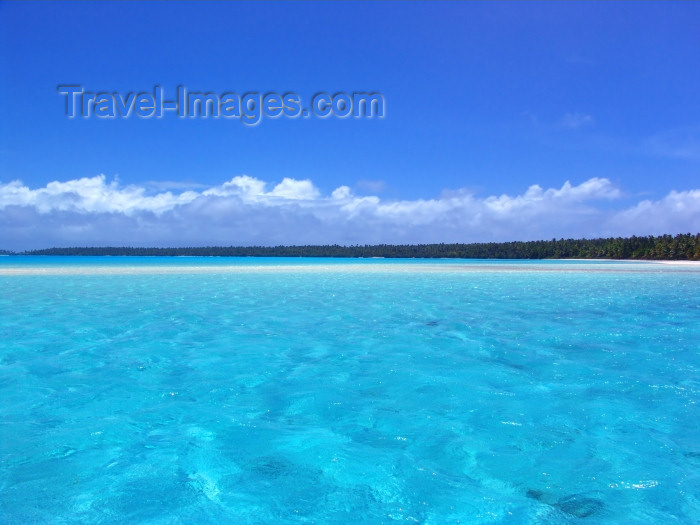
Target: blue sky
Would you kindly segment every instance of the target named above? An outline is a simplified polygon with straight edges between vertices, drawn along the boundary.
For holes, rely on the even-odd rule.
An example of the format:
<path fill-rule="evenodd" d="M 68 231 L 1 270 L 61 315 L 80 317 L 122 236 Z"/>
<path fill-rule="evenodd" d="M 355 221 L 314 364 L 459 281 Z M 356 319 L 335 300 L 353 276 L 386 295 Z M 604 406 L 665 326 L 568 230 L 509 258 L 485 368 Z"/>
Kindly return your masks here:
<path fill-rule="evenodd" d="M 454 2 L 361 3 L 1 2 L 0 13 L 0 249 L 87 245 L 150 245 L 456 242 L 692 232 L 700 231 L 700 6 L 692 2 L 558 3 Z M 142 92 L 159 85 L 172 95 L 180 84 L 192 91 L 297 93 L 306 101 L 318 92 L 376 91 L 383 94 L 387 111 L 383 119 L 295 118 L 264 119 L 255 127 L 232 119 L 126 118 L 66 118 L 64 97 L 55 89 L 62 84 L 81 84 L 87 91 Z"/>

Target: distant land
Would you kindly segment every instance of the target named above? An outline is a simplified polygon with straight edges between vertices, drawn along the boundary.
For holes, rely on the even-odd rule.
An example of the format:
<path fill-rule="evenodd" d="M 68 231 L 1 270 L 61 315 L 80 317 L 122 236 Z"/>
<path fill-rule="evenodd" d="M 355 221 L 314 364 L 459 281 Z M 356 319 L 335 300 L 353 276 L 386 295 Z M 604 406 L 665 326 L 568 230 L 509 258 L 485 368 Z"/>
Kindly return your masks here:
<path fill-rule="evenodd" d="M 342 246 L 336 245 L 281 246 L 215 247 L 144 248 L 140 247 L 83 247 L 55 248 L 16 252 L 0 250 L 2 255 L 102 256 L 199 256 L 276 257 L 401 258 L 529 259 L 621 259 L 644 260 L 683 260 L 700 261 L 700 234 L 687 234 L 620 238 L 574 239 L 504 242 L 496 243 L 392 245 L 387 244 Z"/>

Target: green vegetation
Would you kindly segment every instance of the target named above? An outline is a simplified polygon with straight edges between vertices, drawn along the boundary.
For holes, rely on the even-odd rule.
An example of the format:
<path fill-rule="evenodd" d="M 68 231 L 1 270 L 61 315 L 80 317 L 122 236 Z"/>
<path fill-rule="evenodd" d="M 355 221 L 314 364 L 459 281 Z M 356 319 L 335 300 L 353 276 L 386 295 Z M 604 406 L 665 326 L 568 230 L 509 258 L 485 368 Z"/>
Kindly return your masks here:
<path fill-rule="evenodd" d="M 328 245 L 324 246 L 226 247 L 152 248 L 115 247 L 55 248 L 21 252 L 16 255 L 67 255 L 150 256 L 250 256 L 273 257 L 344 257 L 427 258 L 529 259 L 568 258 L 632 259 L 647 260 L 700 260 L 700 234 L 681 234 L 674 236 L 669 235 L 640 237 L 595 239 L 562 239 L 558 240 L 496 243 L 401 245 L 361 245 L 350 246 Z"/>

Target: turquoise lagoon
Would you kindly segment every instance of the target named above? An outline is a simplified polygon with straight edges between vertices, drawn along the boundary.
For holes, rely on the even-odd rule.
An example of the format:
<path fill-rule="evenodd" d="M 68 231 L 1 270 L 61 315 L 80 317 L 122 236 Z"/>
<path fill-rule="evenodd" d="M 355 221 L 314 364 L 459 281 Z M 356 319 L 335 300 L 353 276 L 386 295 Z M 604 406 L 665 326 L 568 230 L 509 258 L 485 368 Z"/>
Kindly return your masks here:
<path fill-rule="evenodd" d="M 691 523 L 700 521 L 700 267 L 635 262 L 404 260 L 0 257 L 0 524 L 320 524 Z"/>

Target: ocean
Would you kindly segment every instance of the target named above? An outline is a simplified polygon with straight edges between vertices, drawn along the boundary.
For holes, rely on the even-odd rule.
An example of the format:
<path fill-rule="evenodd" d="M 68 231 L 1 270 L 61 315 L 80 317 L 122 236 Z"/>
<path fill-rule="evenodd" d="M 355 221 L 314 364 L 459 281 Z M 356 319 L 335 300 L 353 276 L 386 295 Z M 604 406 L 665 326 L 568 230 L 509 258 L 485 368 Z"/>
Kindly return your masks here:
<path fill-rule="evenodd" d="M 0 257 L 0 524 L 338 524 L 699 523 L 700 512 L 700 267 L 640 262 L 106 257 Z"/>

